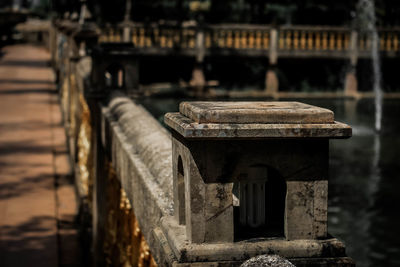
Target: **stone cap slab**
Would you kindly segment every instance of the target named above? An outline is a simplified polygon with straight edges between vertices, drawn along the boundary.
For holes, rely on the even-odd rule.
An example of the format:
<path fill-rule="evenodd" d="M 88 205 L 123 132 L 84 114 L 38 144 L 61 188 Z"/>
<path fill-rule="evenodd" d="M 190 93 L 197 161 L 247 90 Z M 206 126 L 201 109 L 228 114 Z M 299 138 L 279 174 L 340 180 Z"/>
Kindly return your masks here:
<path fill-rule="evenodd" d="M 198 123 L 236 123 L 240 124 L 263 123 L 298 123 L 302 124 L 309 123 L 334 123 L 334 113 L 330 110 L 302 103 L 298 102 L 265 102 L 181 102 L 179 109 L 180 113 Z"/>
<path fill-rule="evenodd" d="M 180 104 L 180 113 L 167 113 L 165 116 L 165 123 L 185 138 L 207 139 L 234 138 L 249 139 L 258 138 L 348 138 L 352 136 L 352 131 L 351 127 L 343 123 L 334 121 L 334 113 L 329 110 L 297 102 L 269 102 L 184 102 Z"/>

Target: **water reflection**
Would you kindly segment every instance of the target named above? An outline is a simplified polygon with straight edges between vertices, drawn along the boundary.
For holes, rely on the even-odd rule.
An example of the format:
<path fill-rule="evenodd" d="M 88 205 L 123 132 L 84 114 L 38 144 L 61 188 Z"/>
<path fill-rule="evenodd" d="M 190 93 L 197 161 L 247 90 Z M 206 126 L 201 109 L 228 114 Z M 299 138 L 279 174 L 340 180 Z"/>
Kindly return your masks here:
<path fill-rule="evenodd" d="M 353 137 L 348 140 L 331 140 L 330 161 L 329 216 L 329 232 L 346 243 L 348 255 L 354 258 L 359 266 L 400 266 L 400 218 L 398 205 L 400 205 L 400 180 L 397 176 L 400 172 L 400 137 L 398 133 L 400 129 L 399 117 L 400 111 L 400 100 L 385 100 L 383 104 L 382 130 L 377 134 L 375 130 L 375 107 L 373 99 L 364 99 L 359 101 L 349 100 L 307 100 L 300 101 L 334 110 L 336 120 L 345 122 L 353 126 Z M 143 103 L 160 122 L 165 112 L 178 110 L 178 103 L 182 100 L 166 99 L 147 99 Z"/>
<path fill-rule="evenodd" d="M 400 156 L 398 149 L 400 144 L 400 139 L 396 134 L 399 127 L 397 118 L 400 107 L 400 100 L 387 100 L 384 104 L 384 109 L 382 129 L 380 133 L 375 133 L 375 112 L 373 108 L 373 99 L 357 101 L 345 101 L 344 106 L 348 106 L 341 112 L 340 105 L 336 105 L 336 118 L 352 125 L 353 129 L 353 138 L 347 141 L 331 141 L 330 179 L 329 218 L 329 229 L 331 233 L 346 242 L 348 254 L 356 260 L 358 266 L 400 266 L 400 243 L 397 239 L 400 233 L 398 226 L 400 221 L 396 206 L 400 201 L 400 197 L 397 193 L 397 189 L 400 183 L 396 178 L 399 170 L 398 163 Z M 349 106 L 353 105 L 353 111 Z"/>

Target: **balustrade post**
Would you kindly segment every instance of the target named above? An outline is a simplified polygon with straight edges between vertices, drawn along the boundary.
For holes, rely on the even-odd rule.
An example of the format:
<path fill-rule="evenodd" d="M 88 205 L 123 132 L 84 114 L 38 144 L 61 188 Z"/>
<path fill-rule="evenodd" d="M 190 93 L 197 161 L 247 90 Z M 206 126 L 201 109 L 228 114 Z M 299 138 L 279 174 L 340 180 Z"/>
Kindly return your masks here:
<path fill-rule="evenodd" d="M 358 82 L 356 74 L 356 66 L 351 65 L 349 68 L 349 69 L 346 74 L 345 81 L 345 88 L 344 90 L 345 96 L 352 97 L 357 97 L 358 91 Z"/>
<path fill-rule="evenodd" d="M 58 30 L 55 24 L 55 21 L 52 21 L 50 25 L 49 34 L 49 49 L 51 56 L 51 63 L 56 72 L 58 71 L 56 63 L 58 55 L 58 48 L 59 40 L 58 42 L 59 37 L 58 34 Z"/>
<path fill-rule="evenodd" d="M 67 27 L 64 28 L 65 44 L 63 56 L 64 57 L 62 62 L 64 75 L 62 81 L 62 93 L 61 91 L 63 102 L 62 100 L 64 110 L 63 114 L 63 118 L 65 126 L 68 139 L 70 142 L 69 147 L 72 160 L 75 160 L 75 150 L 74 141 L 70 140 L 74 140 L 74 120 L 72 112 L 73 111 L 72 106 L 74 100 L 73 87 L 74 85 L 72 80 L 74 75 L 76 62 L 79 60 L 79 50 L 78 48 L 80 43 L 76 36 L 76 32 L 78 32 L 80 28 L 79 24 L 68 22 Z"/>
<path fill-rule="evenodd" d="M 118 54 L 119 50 L 110 49 L 110 50 L 97 47 L 92 54 L 92 66 L 90 82 L 85 90 L 85 94 L 90 110 L 92 129 L 92 138 L 91 138 L 93 162 L 94 160 L 93 195 L 92 223 L 93 227 L 92 235 L 93 257 L 95 266 L 105 266 L 104 257 L 104 247 L 105 229 L 108 216 L 106 208 L 107 207 L 106 198 L 107 176 L 106 167 L 107 159 L 110 160 L 110 151 L 107 151 L 104 145 L 107 134 L 101 114 L 100 106 L 110 94 L 116 90 L 124 91 L 128 96 L 136 96 L 139 92 L 139 78 L 138 74 L 139 70 L 139 64 L 137 56 L 133 55 Z"/>
<path fill-rule="evenodd" d="M 122 41 L 126 43 L 132 42 L 131 41 L 131 29 L 130 25 L 126 24 L 124 24 L 123 27 L 123 32 Z"/>
<path fill-rule="evenodd" d="M 279 87 L 279 81 L 276 72 L 276 68 L 278 57 L 278 33 L 277 29 L 271 29 L 270 32 L 269 58 L 269 65 L 268 69 L 266 73 L 265 84 L 265 89 L 267 93 L 273 96 L 274 96 L 278 93 Z"/>
<path fill-rule="evenodd" d="M 250 257 L 267 253 L 287 257 L 297 266 L 323 266 L 329 261 L 329 266 L 353 266 L 353 261 L 344 255 L 344 246 L 338 240 L 328 236 L 327 227 L 327 211 L 329 138 L 347 138 L 351 136 L 351 128 L 346 124 L 335 122 L 333 111 L 296 102 L 184 102 L 180 104 L 179 113 L 167 113 L 164 121 L 172 130 L 172 148 L 174 216 L 167 216 L 162 219 L 160 230 L 155 231 L 155 239 L 160 241 L 163 247 L 168 246 L 164 251 L 174 255 L 180 264 L 172 266 L 184 266 L 188 262 L 201 266 L 218 266 L 222 262 L 234 266 Z M 311 247 L 324 249 L 311 252 Z"/>
<path fill-rule="evenodd" d="M 277 64 L 278 56 L 278 33 L 277 29 L 274 28 L 270 30 L 270 39 L 269 58 L 269 62 L 271 65 L 275 65 Z"/>
<path fill-rule="evenodd" d="M 91 127 L 91 153 L 93 164 L 93 169 L 92 210 L 92 236 L 93 266 L 99 267 L 106 266 L 104 251 L 104 244 L 106 227 L 108 216 L 106 208 L 107 206 L 106 192 L 107 182 L 107 167 L 106 152 L 102 144 L 101 136 L 104 136 L 104 130 L 102 126 L 102 122 L 100 104 L 97 100 L 89 99 L 88 103 L 90 111 Z"/>
<path fill-rule="evenodd" d="M 120 53 L 121 47 L 117 46 L 116 48 L 103 49 L 98 46 L 92 55 L 93 68 L 91 74 L 91 83 L 92 87 L 88 89 L 87 94 L 102 98 L 110 93 L 110 91 L 117 89 L 122 91 L 128 95 L 134 97 L 142 94 L 139 84 L 139 74 L 140 62 L 138 56 L 135 54 L 128 54 Z"/>
<path fill-rule="evenodd" d="M 131 14 L 132 0 L 126 0 L 125 11 L 124 20 L 122 24 L 123 30 L 122 37 L 122 41 L 126 43 L 132 42 L 131 41 L 131 23 L 132 25 L 131 18 Z"/>
<path fill-rule="evenodd" d="M 190 82 L 191 86 L 195 87 L 198 91 L 202 91 L 204 88 L 206 84 L 206 80 L 204 74 L 204 66 L 203 68 L 206 48 L 205 47 L 205 36 L 204 29 L 201 25 L 197 28 L 195 40 L 196 48 L 196 55 L 194 67 L 192 73 L 192 78 Z"/>
<path fill-rule="evenodd" d="M 102 121 L 100 103 L 107 97 L 107 87 L 104 81 L 106 77 L 104 77 L 106 66 L 104 62 L 100 65 L 97 52 L 92 57 L 91 81 L 84 90 L 86 100 L 90 111 L 91 135 L 90 143 L 91 155 L 93 164 L 92 207 L 92 234 L 93 266 L 99 267 L 106 266 L 104 251 L 104 245 L 106 226 L 108 216 L 106 208 L 106 188 L 107 184 L 106 153 L 101 139 L 104 134 L 104 130 L 102 126 Z"/>
<path fill-rule="evenodd" d="M 357 95 L 358 87 L 358 83 L 356 74 L 356 70 L 358 58 L 358 33 L 354 30 L 352 30 L 350 38 L 350 44 L 348 52 L 349 52 L 350 66 L 346 74 L 345 81 L 345 85 L 344 94 L 349 97 L 356 97 Z"/>
<path fill-rule="evenodd" d="M 83 69 L 80 70 L 82 75 L 80 83 L 83 86 L 82 91 L 75 91 L 75 101 L 83 105 L 89 109 L 89 116 L 86 123 L 90 123 L 89 149 L 88 162 L 88 177 L 86 178 L 92 181 L 86 181 L 88 189 L 87 196 L 88 200 L 81 204 L 81 213 L 84 217 L 83 221 L 84 227 L 92 226 L 91 235 L 87 244 L 91 243 L 93 250 L 93 266 L 105 266 L 103 254 L 104 226 L 106 218 L 105 205 L 105 174 L 104 168 L 105 164 L 105 153 L 101 144 L 101 121 L 99 103 L 105 96 L 104 91 L 105 87 L 104 80 L 104 64 L 100 64 L 97 58 L 93 58 L 92 52 L 98 43 L 100 32 L 96 25 L 92 23 L 84 23 L 74 32 L 73 37 L 76 45 L 74 47 L 74 58 L 75 66 L 80 64 Z M 76 74 L 74 83 L 78 82 Z M 91 62 L 88 54 L 92 55 Z M 78 167 L 78 175 L 81 173 Z M 92 217 L 87 217 L 88 213 Z M 86 103 L 80 103 L 81 100 Z M 80 110 L 82 115 L 84 111 Z"/>
<path fill-rule="evenodd" d="M 89 226 L 93 224 L 93 229 L 92 236 L 83 236 L 84 245 L 97 244 L 98 237 L 96 233 L 102 231 L 97 228 L 97 219 L 102 216 L 97 216 L 96 195 L 91 195 L 92 187 L 89 180 L 92 172 L 90 163 L 86 166 L 81 165 L 79 154 L 83 152 L 88 154 L 94 158 L 84 159 L 89 161 L 94 160 L 95 167 L 105 165 L 100 162 L 96 164 L 96 160 L 102 160 L 96 156 L 104 154 L 97 150 L 96 143 L 98 139 L 97 135 L 98 123 L 97 121 L 99 112 L 96 108 L 97 101 L 88 93 L 88 89 L 85 78 L 89 78 L 90 62 L 87 54 L 97 43 L 99 35 L 99 29 L 93 24 L 86 23 L 78 24 L 69 22 L 65 22 L 65 44 L 63 53 L 64 57 L 61 66 L 63 66 L 65 73 L 62 83 L 62 101 L 64 109 L 64 119 L 67 123 L 66 125 L 72 162 L 77 165 L 75 169 L 77 182 L 77 189 L 79 197 L 79 219 L 84 232 L 88 231 Z M 87 96 L 87 101 L 89 105 L 91 118 L 91 131 L 90 136 L 84 136 L 82 139 L 86 142 L 85 138 L 90 139 L 90 146 L 83 148 L 79 146 L 80 131 L 84 128 L 83 123 L 83 111 L 79 109 L 82 108 L 83 95 Z M 86 171 L 81 171 L 80 167 L 87 167 Z M 96 182 L 93 186 L 94 193 L 96 193 Z M 95 177 L 100 172 L 94 170 Z M 94 249 L 95 255 L 97 255 L 97 249 Z M 95 261 L 100 258 L 95 256 Z M 81 122 L 80 126 L 77 122 Z M 94 206 L 90 206 L 93 202 Z M 90 120 L 86 117 L 85 120 Z M 93 215 L 92 217 L 87 215 Z"/>

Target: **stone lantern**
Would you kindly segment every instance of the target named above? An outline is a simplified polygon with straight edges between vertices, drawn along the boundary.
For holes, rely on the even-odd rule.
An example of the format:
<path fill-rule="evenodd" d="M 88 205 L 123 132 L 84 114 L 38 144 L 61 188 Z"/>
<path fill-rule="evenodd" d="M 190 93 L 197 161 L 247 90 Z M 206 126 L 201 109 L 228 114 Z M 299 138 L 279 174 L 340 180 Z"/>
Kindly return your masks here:
<path fill-rule="evenodd" d="M 289 259 L 298 266 L 306 266 L 310 264 L 334 266 L 353 266 L 353 261 L 345 255 L 344 245 L 338 240 L 329 236 L 327 230 L 327 219 L 329 138 L 349 138 L 352 133 L 351 126 L 334 121 L 334 113 L 329 110 L 297 102 L 182 102 L 180 106 L 180 113 L 166 113 L 165 122 L 172 130 L 172 148 L 174 204 L 174 217 L 164 219 L 162 223 L 165 225 L 162 236 L 166 238 L 178 262 L 204 262 L 210 263 L 230 262 L 234 265 L 259 254 L 276 254 Z"/>

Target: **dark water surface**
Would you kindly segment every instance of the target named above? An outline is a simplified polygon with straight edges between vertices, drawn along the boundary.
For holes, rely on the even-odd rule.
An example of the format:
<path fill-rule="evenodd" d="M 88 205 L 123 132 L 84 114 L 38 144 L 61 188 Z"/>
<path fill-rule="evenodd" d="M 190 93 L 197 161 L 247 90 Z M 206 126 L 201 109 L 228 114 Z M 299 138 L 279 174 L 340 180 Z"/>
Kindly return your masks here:
<path fill-rule="evenodd" d="M 335 112 L 335 120 L 347 123 L 353 127 L 353 137 L 346 140 L 332 140 L 330 144 L 329 216 L 329 232 L 336 237 L 345 242 L 347 249 L 347 254 L 356 260 L 357 265 L 362 267 L 373 266 L 379 267 L 400 266 L 400 140 L 400 100 L 384 100 L 382 130 L 378 135 L 374 130 L 375 109 L 373 99 L 351 100 L 314 100 L 306 99 L 300 101 L 330 109 Z M 178 103 L 183 99 L 146 99 L 141 103 L 162 123 L 164 113 L 178 110 Z"/>

